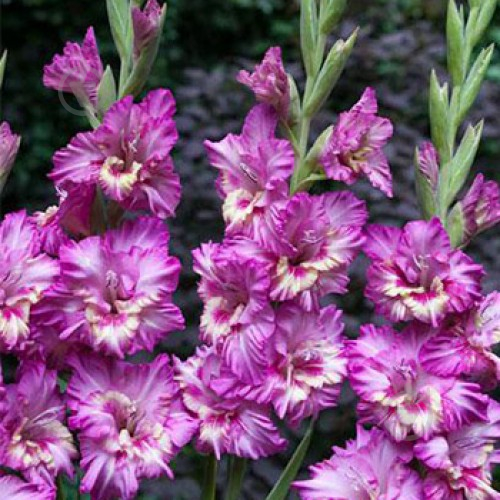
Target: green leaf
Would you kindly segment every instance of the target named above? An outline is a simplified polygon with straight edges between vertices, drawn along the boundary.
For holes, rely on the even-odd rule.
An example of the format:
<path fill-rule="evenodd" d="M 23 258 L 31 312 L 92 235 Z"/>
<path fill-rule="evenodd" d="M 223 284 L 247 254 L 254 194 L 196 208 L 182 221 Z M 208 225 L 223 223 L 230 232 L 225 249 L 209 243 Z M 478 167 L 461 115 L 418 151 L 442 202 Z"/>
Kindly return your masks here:
<path fill-rule="evenodd" d="M 122 60 L 129 59 L 131 55 L 133 34 L 132 31 L 132 26 L 130 5 L 128 0 L 106 0 L 107 9 L 109 22 L 114 42 L 120 57 Z"/>
<path fill-rule="evenodd" d="M 301 442 L 295 451 L 290 461 L 272 490 L 265 500 L 285 500 L 289 491 L 291 484 L 296 477 L 301 467 L 309 448 L 314 428 L 315 421 L 312 418 L 309 426 Z"/>
<path fill-rule="evenodd" d="M 471 69 L 461 91 L 459 123 L 463 121 L 476 99 L 478 95 L 490 64 L 494 51 L 494 43 L 487 48 L 481 51 Z"/>
<path fill-rule="evenodd" d="M 314 73 L 316 48 L 317 42 L 318 25 L 316 0 L 301 0 L 300 25 L 300 32 L 302 56 L 307 75 L 311 75 Z"/>
<path fill-rule="evenodd" d="M 431 74 L 429 98 L 429 109 L 432 141 L 437 149 L 443 162 L 446 162 L 449 158 L 449 152 L 447 149 L 447 137 L 448 121 L 449 93 L 447 83 L 441 87 L 434 69 Z"/>
<path fill-rule="evenodd" d="M 139 59 L 135 62 L 131 73 L 120 93 L 120 97 L 131 95 L 137 96 L 142 90 L 148 79 L 157 56 L 166 16 L 166 4 L 164 4 L 162 10 L 160 20 L 158 33 L 156 37 L 141 53 Z"/>
<path fill-rule="evenodd" d="M 112 70 L 109 65 L 107 66 L 97 90 L 98 104 L 97 109 L 102 117 L 105 113 L 117 99 L 117 93 L 116 84 Z"/>
<path fill-rule="evenodd" d="M 225 500 L 238 500 L 241 495 L 241 491 L 245 475 L 247 465 L 247 461 L 246 459 L 234 456 L 231 456 L 230 459 L 229 469 L 228 486 L 226 491 Z"/>
<path fill-rule="evenodd" d="M 463 62 L 464 48 L 465 44 L 464 35 L 464 21 L 463 8 L 459 11 L 454 0 L 449 0 L 446 31 L 447 31 L 448 68 L 451 75 L 453 84 L 457 86 L 461 85 L 465 78 L 466 72 Z"/>
<path fill-rule="evenodd" d="M 331 49 L 318 75 L 312 91 L 306 98 L 304 106 L 304 112 L 306 116 L 311 117 L 315 115 L 330 95 L 345 67 L 347 61 L 357 40 L 358 30 L 357 28 L 346 41 L 338 40 Z"/>
<path fill-rule="evenodd" d="M 1 90 L 3 83 L 4 78 L 5 70 L 7 59 L 7 52 L 6 49 L 3 53 L 2 57 L 0 60 L 0 90 Z"/>

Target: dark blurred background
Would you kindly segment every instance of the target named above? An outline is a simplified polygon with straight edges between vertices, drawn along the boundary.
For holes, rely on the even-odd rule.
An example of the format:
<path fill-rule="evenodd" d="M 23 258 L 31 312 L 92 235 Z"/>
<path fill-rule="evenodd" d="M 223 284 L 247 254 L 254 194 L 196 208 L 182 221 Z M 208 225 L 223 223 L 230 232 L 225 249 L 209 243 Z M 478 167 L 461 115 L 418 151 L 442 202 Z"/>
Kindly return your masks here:
<path fill-rule="evenodd" d="M 159 348 L 187 356 L 193 350 L 200 307 L 196 294 L 196 278 L 190 270 L 190 251 L 204 241 L 221 239 L 223 228 L 213 182 L 215 175 L 205 158 L 202 143 L 205 138 L 219 139 L 228 132 L 239 132 L 245 112 L 253 105 L 250 93 L 234 81 L 235 74 L 241 67 L 252 68 L 270 45 L 282 45 L 288 69 L 300 80 L 297 2 L 290 0 L 170 0 L 165 35 L 150 85 L 170 87 L 178 99 L 177 120 L 181 138 L 175 152 L 176 163 L 183 180 L 183 199 L 176 219 L 171 222 L 173 252 L 183 260 L 184 270 L 177 299 L 187 316 L 188 331 L 174 334 Z M 427 105 L 428 74 L 433 66 L 442 73 L 444 65 L 444 26 L 445 0 L 350 0 L 347 15 L 335 35 L 346 36 L 357 26 L 361 26 L 360 37 L 343 77 L 316 123 L 317 133 L 334 121 L 337 113 L 350 107 L 368 84 L 377 90 L 382 114 L 395 121 L 395 136 L 387 150 L 395 179 L 395 197 L 391 202 L 362 182 L 354 190 L 370 204 L 372 220 L 399 225 L 418 216 L 413 188 L 412 160 L 414 149 L 428 134 Z M 4 212 L 26 207 L 30 210 L 43 209 L 54 201 L 54 191 L 46 178 L 54 151 L 66 144 L 75 133 L 87 127 L 85 120 L 70 114 L 61 106 L 57 93 L 44 88 L 41 81 L 42 69 L 68 40 L 80 41 L 89 25 L 95 26 L 103 61 L 117 69 L 117 63 L 106 19 L 104 0 L 1 0 L 1 47 L 10 51 L 2 100 L 1 120 L 8 120 L 15 131 L 23 136 L 22 146 L 2 203 Z M 490 178 L 500 179 L 500 50 L 496 52 L 486 83 L 470 120 L 486 119 L 484 139 L 476 165 Z M 346 390 L 340 409 L 323 414 L 308 462 L 325 458 L 331 444 L 342 444 L 354 431 L 352 398 Z M 194 499 L 199 497 L 198 485 L 189 478 L 199 473 L 199 462 L 183 456 L 177 465 L 178 480 L 173 484 L 150 484 L 141 499 Z M 337 300 L 346 313 L 347 335 L 355 335 L 360 323 L 370 321 L 371 307 L 362 298 L 364 262 L 354 267 L 350 296 Z M 500 271 L 496 258 L 500 253 L 500 232 L 493 230 L 479 238 L 469 251 L 486 266 L 489 273 L 484 285 L 488 291 L 498 287 Z M 278 457 L 254 465 L 247 479 L 245 499 L 263 499 L 287 457 Z M 500 42 L 500 11 L 484 42 Z"/>

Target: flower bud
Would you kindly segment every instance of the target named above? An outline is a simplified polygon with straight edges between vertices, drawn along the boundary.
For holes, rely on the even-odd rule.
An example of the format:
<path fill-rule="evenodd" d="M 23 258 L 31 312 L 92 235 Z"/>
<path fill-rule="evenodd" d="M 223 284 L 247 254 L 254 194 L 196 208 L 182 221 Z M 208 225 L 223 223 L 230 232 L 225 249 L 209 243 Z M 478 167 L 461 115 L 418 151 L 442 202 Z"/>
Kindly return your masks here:
<path fill-rule="evenodd" d="M 329 96 L 343 71 L 346 63 L 351 53 L 357 38 L 358 29 L 345 41 L 341 40 L 337 41 L 331 49 L 319 74 L 312 92 L 306 99 L 304 109 L 306 116 L 311 117 L 318 111 Z"/>
<path fill-rule="evenodd" d="M 322 33 L 327 34 L 331 33 L 342 17 L 348 0 L 328 0 L 326 3 L 326 7 L 322 13 L 320 27 Z"/>
<path fill-rule="evenodd" d="M 318 22 L 317 15 L 317 8 L 315 0 L 301 0 L 300 30 L 302 55 L 307 75 L 311 75 L 314 73 L 315 63 L 314 64 L 317 42 L 317 26 Z"/>
<path fill-rule="evenodd" d="M 426 142 L 417 149 L 415 161 L 416 169 L 416 183 L 417 193 L 424 217 L 428 219 L 432 217 L 435 213 L 436 205 L 436 201 L 435 197 L 437 190 L 439 178 L 439 162 L 438 153 L 431 142 Z"/>
<path fill-rule="evenodd" d="M 132 95 L 137 96 L 142 90 L 148 79 L 157 56 L 166 15 L 166 4 L 160 8 L 156 0 L 149 0 L 143 12 L 138 7 L 133 8 L 132 15 L 134 31 L 134 58 L 133 69 L 120 94 L 122 98 L 127 95 Z"/>
<path fill-rule="evenodd" d="M 492 227 L 500 222 L 500 190 L 498 184 L 494 181 L 485 181 L 483 175 L 480 174 L 476 176 L 469 190 L 463 198 L 458 204 L 463 214 L 464 222 L 464 232 L 461 244 L 467 244 L 476 235 Z"/>
<path fill-rule="evenodd" d="M 4 121 L 0 126 L 0 194 L 1 194 L 16 157 L 20 144 L 20 136 L 13 134 L 8 123 Z"/>
<path fill-rule="evenodd" d="M 162 7 L 158 4 L 157 0 L 149 0 L 143 10 L 138 7 L 132 7 L 132 21 L 134 37 L 133 46 L 133 54 L 134 60 L 138 59 L 145 48 L 154 43 L 160 35 L 162 24 L 162 16 L 166 8 L 166 4 Z"/>
<path fill-rule="evenodd" d="M 238 81 L 252 89 L 258 101 L 273 106 L 276 110 L 281 119 L 286 120 L 290 104 L 290 91 L 288 78 L 283 65 L 281 51 L 280 47 L 271 47 L 266 53 L 261 64 L 257 65 L 253 73 L 246 71 L 240 71 L 237 77 Z"/>

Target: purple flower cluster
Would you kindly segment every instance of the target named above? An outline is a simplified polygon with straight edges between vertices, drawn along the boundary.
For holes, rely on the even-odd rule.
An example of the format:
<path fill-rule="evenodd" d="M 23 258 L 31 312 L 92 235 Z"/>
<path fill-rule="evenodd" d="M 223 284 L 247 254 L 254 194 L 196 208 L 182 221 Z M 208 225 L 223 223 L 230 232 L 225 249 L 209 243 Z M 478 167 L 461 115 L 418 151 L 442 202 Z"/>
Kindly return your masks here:
<path fill-rule="evenodd" d="M 183 329 L 184 318 L 172 299 L 180 272 L 180 262 L 169 254 L 169 230 L 162 219 L 173 216 L 180 197 L 180 183 L 169 154 L 178 137 L 174 121 L 175 102 L 170 91 L 161 89 L 150 92 L 138 105 L 130 95 L 113 104 L 95 130 L 78 134 L 69 145 L 55 154 L 52 178 L 59 198 L 59 204 L 29 217 L 24 211 L 7 215 L 0 224 L 0 352 L 17 355 L 20 362 L 13 382 L 0 382 L 0 489 L 4 498 L 15 499 L 33 498 L 48 500 L 56 499 L 56 482 L 60 477 L 82 475 L 80 490 L 97 500 L 135 499 L 141 478 L 173 477 L 170 463 L 183 446 L 190 441 L 200 424 L 186 410 L 170 358 L 163 354 L 147 364 L 138 364 L 124 358 L 140 351 L 152 351 L 171 331 Z M 70 42 L 45 70 L 44 81 L 51 88 L 70 92 L 95 104 L 97 87 L 103 72 L 93 32 L 90 28 L 82 46 Z M 156 26 L 162 11 L 154 0 L 142 11 L 137 8 L 133 11 L 136 45 L 139 52 Z M 11 168 L 20 140 L 3 123 L 0 156 L 3 171 Z"/>
<path fill-rule="evenodd" d="M 197 440 L 198 450 L 215 453 L 218 458 L 224 453 L 255 459 L 279 452 L 285 444 L 271 418 L 272 413 L 295 428 L 307 417 L 316 418 L 322 409 L 336 407 L 342 383 L 347 374 L 347 354 L 343 332 L 342 313 L 331 303 L 331 294 L 347 293 L 349 266 L 355 259 L 365 240 L 363 229 L 368 216 L 365 204 L 347 190 L 317 195 L 304 192 L 291 193 L 290 180 L 297 161 L 292 143 L 276 136 L 278 121 L 286 119 L 289 96 L 287 80 L 279 49 L 270 49 L 253 74 L 241 72 L 238 79 L 253 89 L 259 103 L 249 112 L 240 135 L 229 134 L 219 142 L 206 141 L 209 162 L 219 171 L 216 187 L 223 202 L 222 212 L 227 227 L 222 243 L 206 243 L 193 252 L 194 270 L 200 276 L 199 293 L 204 305 L 200 325 L 200 338 L 204 344 L 192 358 L 177 362 L 185 406 L 201 423 Z M 382 125 L 377 117 L 364 128 L 366 133 Z M 374 163 L 368 157 L 366 171 Z"/>
<path fill-rule="evenodd" d="M 367 228 L 363 249 L 371 261 L 367 274 L 366 296 L 374 303 L 376 311 L 394 323 L 405 322 L 404 327 L 364 325 L 358 339 L 347 342 L 348 378 L 358 398 L 359 423 L 374 426 L 368 433 L 359 426 L 356 444 L 348 443 L 346 450 L 336 449 L 333 458 L 311 469 L 312 479 L 296 483 L 304 500 L 330 498 L 350 500 L 373 497 L 438 500 L 487 499 L 500 498 L 491 485 L 491 466 L 499 461 L 493 445 L 500 439 L 500 405 L 483 392 L 498 385 L 500 361 L 492 349 L 500 340 L 500 296 L 497 291 L 483 297 L 480 283 L 484 270 L 461 251 L 452 248 L 447 234 L 438 218 L 427 221 L 410 222 L 403 229 L 373 225 Z M 414 458 L 420 462 L 420 476 L 408 465 Z"/>

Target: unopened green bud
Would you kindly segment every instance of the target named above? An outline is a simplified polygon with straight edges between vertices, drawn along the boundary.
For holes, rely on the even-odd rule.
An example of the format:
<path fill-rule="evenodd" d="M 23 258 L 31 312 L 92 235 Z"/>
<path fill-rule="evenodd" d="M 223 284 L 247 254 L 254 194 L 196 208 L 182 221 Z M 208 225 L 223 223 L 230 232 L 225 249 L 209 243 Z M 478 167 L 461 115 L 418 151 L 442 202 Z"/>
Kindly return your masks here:
<path fill-rule="evenodd" d="M 347 41 L 341 40 L 337 41 L 330 51 L 319 73 L 312 92 L 306 98 L 304 109 L 305 116 L 312 117 L 319 110 L 331 93 L 345 67 L 347 61 L 352 51 L 358 35 L 358 30 L 357 28 Z"/>
<path fill-rule="evenodd" d="M 128 0 L 106 0 L 107 9 L 110 27 L 114 42 L 120 57 L 122 60 L 131 58 L 133 35 L 130 6 Z"/>
<path fill-rule="evenodd" d="M 315 66 L 315 57 L 317 41 L 317 35 L 318 31 L 317 26 L 318 22 L 317 15 L 317 9 L 316 0 L 301 0 L 300 27 L 301 45 L 302 55 L 306 72 L 309 76 L 313 74 Z"/>
<path fill-rule="evenodd" d="M 112 70 L 110 66 L 108 65 L 99 84 L 97 91 L 98 104 L 97 105 L 97 110 L 101 117 L 102 117 L 111 106 L 117 99 L 117 95 L 116 84 Z"/>
<path fill-rule="evenodd" d="M 461 85 L 465 78 L 466 74 L 466 69 L 464 65 L 464 48 L 465 44 L 464 33 L 464 13 L 462 7 L 459 12 L 455 0 L 449 0 L 447 19 L 447 39 L 448 61 L 448 68 L 451 75 L 453 84 L 457 86 Z"/>
<path fill-rule="evenodd" d="M 288 79 L 290 100 L 289 110 L 287 120 L 289 127 L 293 129 L 300 119 L 301 109 L 300 95 L 295 81 L 293 77 L 289 74 L 287 75 Z"/>
<path fill-rule="evenodd" d="M 439 188 L 439 196 L 440 206 L 448 208 L 464 185 L 466 181 L 478 150 L 482 134 L 483 126 L 482 120 L 475 126 L 469 126 L 459 146 L 455 155 L 451 161 L 444 165 L 441 171 L 441 176 Z"/>
<path fill-rule="evenodd" d="M 473 33 L 471 37 L 471 41 L 472 45 L 476 45 L 480 40 L 483 36 L 491 21 L 495 12 L 497 5 L 497 0 L 477 0 L 471 3 L 477 4 L 476 7 L 480 9 L 478 14 L 477 19 L 473 27 Z"/>
<path fill-rule="evenodd" d="M 448 161 L 445 155 L 447 142 L 446 137 L 448 127 L 449 99 L 448 84 L 441 86 L 434 69 L 431 74 L 429 98 L 429 109 L 432 141 L 441 155 L 441 161 Z"/>
<path fill-rule="evenodd" d="M 320 29 L 322 33 L 327 35 L 334 29 L 341 19 L 346 7 L 347 0 L 324 0 L 324 6 L 321 13 L 320 25 Z"/>
<path fill-rule="evenodd" d="M 478 56 L 461 90 L 459 122 L 462 122 L 466 116 L 476 99 L 478 95 L 490 64 L 494 50 L 494 45 L 492 44 L 487 48 L 482 50 Z"/>

